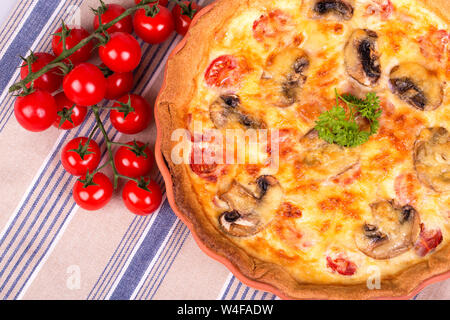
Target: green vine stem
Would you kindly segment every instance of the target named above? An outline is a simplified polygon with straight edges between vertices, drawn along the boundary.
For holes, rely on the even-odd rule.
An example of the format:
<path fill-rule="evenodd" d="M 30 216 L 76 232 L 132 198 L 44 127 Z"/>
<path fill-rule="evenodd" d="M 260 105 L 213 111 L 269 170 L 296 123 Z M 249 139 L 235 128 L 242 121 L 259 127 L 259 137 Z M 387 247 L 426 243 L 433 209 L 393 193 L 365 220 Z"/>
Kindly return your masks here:
<path fill-rule="evenodd" d="M 118 183 L 119 178 L 135 181 L 139 185 L 139 180 L 119 174 L 115 165 L 114 160 L 112 149 L 112 145 L 121 145 L 123 144 L 111 141 L 108 135 L 100 118 L 99 106 L 93 106 L 92 109 L 95 116 L 98 128 L 100 129 L 104 137 L 107 149 L 109 160 L 104 165 L 93 172 L 92 175 L 98 172 L 108 165 L 111 165 L 114 175 L 114 189 L 117 189 Z M 125 145 L 129 147 L 129 145 Z"/>
<path fill-rule="evenodd" d="M 10 93 L 26 88 L 27 84 L 35 80 L 51 70 L 56 67 L 60 67 L 63 60 L 67 59 L 71 55 L 78 50 L 86 45 L 91 41 L 96 38 L 102 37 L 103 33 L 112 26 L 123 19 L 132 14 L 139 9 L 144 8 L 151 3 L 155 3 L 159 0 L 142 0 L 139 4 L 135 6 L 128 9 L 118 17 L 107 24 L 103 24 L 89 36 L 81 41 L 75 46 L 69 50 L 64 50 L 63 53 L 50 63 L 38 71 L 37 72 L 29 73 L 27 77 L 20 81 L 12 85 L 9 89 Z M 65 41 L 65 37 L 62 37 L 63 44 Z"/>

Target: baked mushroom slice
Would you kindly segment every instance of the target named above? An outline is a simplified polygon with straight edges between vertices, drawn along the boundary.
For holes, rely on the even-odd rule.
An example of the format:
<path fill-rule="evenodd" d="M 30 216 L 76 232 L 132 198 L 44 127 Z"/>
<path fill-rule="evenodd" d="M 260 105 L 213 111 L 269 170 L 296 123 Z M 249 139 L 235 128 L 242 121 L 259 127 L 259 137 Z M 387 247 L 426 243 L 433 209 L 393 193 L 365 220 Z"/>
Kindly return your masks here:
<path fill-rule="evenodd" d="M 370 205 L 373 217 L 373 221 L 364 223 L 357 231 L 355 235 L 355 239 L 356 245 L 361 252 L 372 258 L 380 260 L 393 258 L 405 252 L 414 246 L 420 231 L 420 220 L 418 212 L 412 206 L 408 205 L 402 207 L 398 206 L 392 201 L 380 201 Z"/>
<path fill-rule="evenodd" d="M 319 181 L 323 181 L 340 175 L 354 167 L 358 164 L 360 159 L 358 153 L 353 149 L 349 148 L 345 148 L 336 144 L 331 144 L 319 138 L 318 133 L 315 129 L 313 129 L 300 139 L 300 143 L 304 151 L 299 163 L 303 175 L 302 179 Z"/>
<path fill-rule="evenodd" d="M 403 63 L 393 68 L 390 74 L 390 82 L 391 90 L 403 100 L 412 106 L 423 111 L 429 111 L 434 110 L 442 104 L 443 98 L 443 89 L 442 84 L 434 72 L 427 69 L 418 63 L 409 62 L 407 63 Z"/>
<path fill-rule="evenodd" d="M 437 192 L 450 192 L 450 134 L 448 130 L 442 127 L 431 128 L 423 129 L 415 142 L 413 159 L 418 178 L 421 183 Z"/>
<path fill-rule="evenodd" d="M 229 190 L 218 197 L 227 203 L 231 210 L 222 213 L 219 218 L 219 223 L 220 227 L 226 234 L 237 237 L 248 237 L 256 234 L 265 228 L 274 218 L 283 198 L 283 190 L 277 179 L 272 176 L 260 176 L 256 182 L 256 195 L 236 181 L 233 181 Z"/>
<path fill-rule="evenodd" d="M 345 51 L 344 52 L 346 69 L 349 75 L 361 84 L 363 85 L 372 87 L 377 83 L 381 75 L 381 69 L 379 59 L 379 54 L 377 51 L 377 42 L 378 36 L 376 32 L 365 29 L 356 29 L 351 35 L 345 47 Z"/>
<path fill-rule="evenodd" d="M 320 18 L 325 17 L 325 18 L 332 17 L 341 20 L 350 20 L 353 16 L 354 9 L 352 5 L 354 1 L 334 0 L 314 0 L 312 9 L 314 17 Z"/>
<path fill-rule="evenodd" d="M 236 95 L 231 94 L 227 95 L 222 95 L 210 105 L 209 110 L 210 114 L 210 118 L 214 124 L 216 128 L 220 129 L 225 128 L 241 128 L 243 127 L 247 129 L 251 128 L 256 129 L 264 127 L 263 123 L 261 121 L 257 120 L 252 117 L 245 114 L 240 110 L 241 106 L 241 102 L 239 97 Z"/>
<path fill-rule="evenodd" d="M 269 57 L 262 80 L 263 84 L 270 87 L 275 88 L 276 92 L 273 95 L 276 105 L 282 107 L 287 107 L 299 101 L 302 88 L 307 79 L 307 75 L 306 74 L 310 64 L 308 55 L 301 49 L 292 47 L 284 50 L 275 55 Z"/>

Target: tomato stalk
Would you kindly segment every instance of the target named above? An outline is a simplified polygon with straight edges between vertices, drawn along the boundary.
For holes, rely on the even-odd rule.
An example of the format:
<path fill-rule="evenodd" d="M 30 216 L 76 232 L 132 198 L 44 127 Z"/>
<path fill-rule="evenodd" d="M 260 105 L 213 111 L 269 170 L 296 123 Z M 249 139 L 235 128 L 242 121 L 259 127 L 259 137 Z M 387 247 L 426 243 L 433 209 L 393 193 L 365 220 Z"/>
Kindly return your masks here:
<path fill-rule="evenodd" d="M 140 180 L 119 174 L 116 167 L 114 162 L 114 158 L 112 150 L 112 146 L 119 143 L 111 141 L 108 135 L 100 118 L 99 109 L 101 109 L 97 106 L 93 106 L 92 108 L 96 119 L 97 125 L 100 129 L 104 137 L 107 149 L 109 160 L 102 166 L 93 172 L 93 175 L 108 165 L 111 165 L 113 171 L 114 177 L 114 189 L 117 189 L 119 177 L 124 179 L 134 181 L 138 184 Z"/>
<path fill-rule="evenodd" d="M 36 72 L 31 72 L 22 80 L 14 84 L 9 88 L 9 92 L 14 92 L 26 88 L 26 85 L 31 82 L 48 72 L 54 68 L 59 66 L 62 61 L 66 59 L 78 50 L 86 45 L 95 38 L 104 33 L 108 29 L 121 20 L 132 14 L 139 9 L 144 8 L 150 3 L 156 3 L 158 0 L 143 0 L 142 2 L 135 6 L 128 9 L 115 19 L 105 24 L 100 24 L 100 27 L 96 30 L 89 36 L 81 41 L 70 50 L 65 50 L 65 38 L 68 36 L 66 32 L 64 32 L 65 23 L 63 21 L 63 29 L 61 32 L 61 38 L 63 42 L 63 46 L 64 50 L 57 58 L 43 68 Z"/>

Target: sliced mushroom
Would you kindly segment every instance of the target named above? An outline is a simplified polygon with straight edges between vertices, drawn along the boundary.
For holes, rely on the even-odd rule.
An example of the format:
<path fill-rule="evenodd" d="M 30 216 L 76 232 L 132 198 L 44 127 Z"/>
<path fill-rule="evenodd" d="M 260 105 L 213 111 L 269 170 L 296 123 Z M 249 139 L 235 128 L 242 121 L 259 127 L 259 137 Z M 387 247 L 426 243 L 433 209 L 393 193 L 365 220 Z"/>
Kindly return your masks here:
<path fill-rule="evenodd" d="M 233 181 L 229 190 L 221 195 L 220 199 L 226 202 L 231 210 L 222 213 L 219 218 L 219 225 L 224 232 L 232 236 L 239 237 L 245 237 L 255 235 L 266 227 L 274 218 L 283 198 L 283 191 L 281 186 L 274 176 L 260 176 L 256 182 L 256 195 L 236 181 Z"/>
<path fill-rule="evenodd" d="M 412 206 L 408 205 L 401 207 L 395 204 L 394 201 L 382 201 L 371 204 L 371 208 L 373 217 L 373 221 L 364 223 L 356 233 L 355 238 L 356 245 L 358 249 L 368 256 L 378 260 L 393 258 L 405 252 L 414 246 L 414 244 L 418 237 L 420 230 L 420 220 L 418 212 Z"/>
<path fill-rule="evenodd" d="M 419 181 L 436 192 L 450 192 L 450 134 L 448 130 L 442 127 L 422 129 L 415 144 L 414 151 L 414 162 Z"/>
<path fill-rule="evenodd" d="M 302 179 L 308 180 L 323 181 L 340 175 L 354 167 L 359 161 L 359 155 L 355 150 L 343 147 L 335 144 L 331 144 L 319 138 L 317 131 L 313 129 L 300 139 L 300 143 L 304 149 L 303 155 L 299 163 L 303 173 Z"/>
<path fill-rule="evenodd" d="M 215 126 L 219 129 L 226 128 L 253 128 L 255 129 L 264 127 L 261 121 L 259 121 L 247 115 L 240 111 L 241 103 L 239 97 L 236 95 L 223 95 L 211 104 L 209 109 L 210 113 L 210 117 Z"/>
<path fill-rule="evenodd" d="M 362 85 L 369 86 L 374 86 L 378 81 L 381 75 L 381 69 L 379 59 L 379 55 L 377 51 L 377 33 L 373 31 L 365 29 L 357 29 L 351 35 L 346 45 L 344 54 L 345 56 L 345 63 L 348 74 Z"/>
<path fill-rule="evenodd" d="M 298 48 L 288 48 L 275 55 L 269 57 L 262 80 L 262 84 L 268 88 L 269 88 L 269 92 L 274 100 L 276 105 L 280 107 L 287 107 L 299 101 L 301 90 L 307 78 L 306 73 L 309 67 L 309 59 L 305 52 Z M 275 89 L 275 92 L 271 92 L 271 89 Z"/>
<path fill-rule="evenodd" d="M 325 18 L 331 17 L 343 20 L 350 20 L 353 16 L 354 10 L 352 4 L 354 1 L 330 0 L 313 0 L 313 6 L 312 10 L 314 14 L 314 17 L 327 17 Z"/>
<path fill-rule="evenodd" d="M 410 62 L 401 64 L 392 69 L 390 75 L 390 80 L 391 90 L 400 97 L 400 98 L 419 110 L 426 111 L 434 110 L 442 104 L 443 98 L 443 88 L 441 83 L 437 76 L 431 71 L 419 64 Z"/>

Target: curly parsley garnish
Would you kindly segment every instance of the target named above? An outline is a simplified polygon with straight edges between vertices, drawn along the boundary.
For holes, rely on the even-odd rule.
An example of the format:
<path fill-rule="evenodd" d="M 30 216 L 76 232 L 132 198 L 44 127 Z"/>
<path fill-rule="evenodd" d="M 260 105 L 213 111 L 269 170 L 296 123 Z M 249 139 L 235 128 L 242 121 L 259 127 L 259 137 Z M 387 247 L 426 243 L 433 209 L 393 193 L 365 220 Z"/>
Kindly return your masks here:
<path fill-rule="evenodd" d="M 356 147 L 368 141 L 371 135 L 375 134 L 379 128 L 379 119 L 382 113 L 378 96 L 372 92 L 367 94 L 365 99 L 360 99 L 350 94 L 340 95 L 335 89 L 336 101 L 336 105 L 330 110 L 322 113 L 316 122 L 315 128 L 318 132 L 320 138 L 330 143 L 334 143 L 346 147 Z M 356 120 L 357 115 L 367 119 L 370 125 L 370 131 L 361 130 L 359 125 Z M 339 105 L 339 99 L 348 106 L 348 111 Z"/>

